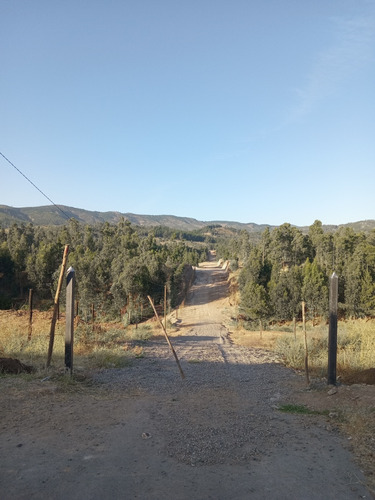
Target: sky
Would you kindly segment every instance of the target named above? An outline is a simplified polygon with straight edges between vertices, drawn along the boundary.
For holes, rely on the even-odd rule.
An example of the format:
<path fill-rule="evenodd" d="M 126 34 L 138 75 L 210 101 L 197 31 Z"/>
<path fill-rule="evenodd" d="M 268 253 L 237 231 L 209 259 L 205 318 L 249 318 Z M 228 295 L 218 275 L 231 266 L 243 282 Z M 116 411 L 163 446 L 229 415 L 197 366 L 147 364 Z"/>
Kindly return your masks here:
<path fill-rule="evenodd" d="M 0 0 L 0 151 L 16 168 L 0 156 L 0 204 L 23 208 L 50 204 L 41 191 L 56 204 L 91 210 L 155 215 L 170 214 L 206 221 L 222 220 L 277 225 L 287 222 L 302 227 L 319 220 L 326 224 L 340 224 L 375 218 L 375 0 L 63 0 Z"/>

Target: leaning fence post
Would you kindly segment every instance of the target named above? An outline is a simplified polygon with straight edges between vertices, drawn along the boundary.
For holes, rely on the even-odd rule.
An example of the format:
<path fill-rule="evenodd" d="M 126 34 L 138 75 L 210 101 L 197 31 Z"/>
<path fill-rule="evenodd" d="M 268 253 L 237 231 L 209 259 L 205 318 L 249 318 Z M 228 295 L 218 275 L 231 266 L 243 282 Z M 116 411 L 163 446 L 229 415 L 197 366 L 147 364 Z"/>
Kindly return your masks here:
<path fill-rule="evenodd" d="M 337 354 L 337 322 L 338 300 L 338 275 L 334 272 L 330 279 L 329 309 L 329 327 L 328 350 L 328 385 L 336 385 L 336 376 Z"/>
<path fill-rule="evenodd" d="M 74 328 L 74 296 L 75 274 L 75 270 L 71 266 L 67 272 L 66 300 L 66 320 L 65 343 L 65 367 L 66 371 L 70 370 L 71 375 L 73 371 L 73 350 Z"/>
<path fill-rule="evenodd" d="M 169 338 L 166 330 L 161 320 L 158 315 L 154 304 L 151 297 L 147 296 L 150 303 L 154 311 L 156 319 L 157 319 L 163 330 L 168 344 L 174 356 L 180 372 L 182 379 L 186 378 L 185 377 L 184 373 L 181 367 L 179 360 L 175 351 Z"/>
<path fill-rule="evenodd" d="M 165 283 L 164 288 L 164 327 L 166 331 L 167 329 L 167 286 Z"/>

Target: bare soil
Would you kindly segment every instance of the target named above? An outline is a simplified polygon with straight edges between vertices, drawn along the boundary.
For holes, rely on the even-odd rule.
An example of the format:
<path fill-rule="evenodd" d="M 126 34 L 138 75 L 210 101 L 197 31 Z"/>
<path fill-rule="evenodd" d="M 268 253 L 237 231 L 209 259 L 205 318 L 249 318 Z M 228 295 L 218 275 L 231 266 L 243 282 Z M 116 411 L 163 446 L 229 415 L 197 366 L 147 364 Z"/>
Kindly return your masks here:
<path fill-rule="evenodd" d="M 374 386 L 342 386 L 329 396 L 327 387 L 318 381 L 308 391 L 303 377 L 284 367 L 273 353 L 264 349 L 236 345 L 231 339 L 231 305 L 228 294 L 227 272 L 209 261 L 196 270 L 196 278 L 184 307 L 173 313 L 171 338 L 186 377 L 182 379 L 169 347 L 161 336 L 144 345 L 144 357 L 136 360 L 127 368 L 98 371 L 83 382 L 67 383 L 65 387 L 50 380 L 23 379 L 19 377 L 0 377 L 0 498 L 7 499 L 209 499 L 347 499 L 372 498 L 370 489 L 373 485 L 368 449 L 363 457 L 355 456 L 352 436 L 346 433 L 355 422 L 342 422 L 348 404 L 358 405 L 370 414 L 374 407 Z M 281 412 L 279 407 L 302 404 L 316 411 L 303 415 Z"/>

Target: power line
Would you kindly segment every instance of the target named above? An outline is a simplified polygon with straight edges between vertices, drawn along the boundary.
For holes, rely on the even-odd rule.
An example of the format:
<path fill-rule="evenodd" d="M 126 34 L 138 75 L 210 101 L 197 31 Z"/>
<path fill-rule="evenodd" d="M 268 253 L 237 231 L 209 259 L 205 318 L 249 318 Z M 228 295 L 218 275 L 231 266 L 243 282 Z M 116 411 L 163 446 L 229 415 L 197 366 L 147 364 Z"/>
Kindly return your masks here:
<path fill-rule="evenodd" d="M 0 151 L 0 155 L 13 167 L 34 187 L 35 188 L 49 201 L 62 213 L 68 221 L 71 217 L 67 214 L 57 205 L 40 189 L 18 168 Z"/>

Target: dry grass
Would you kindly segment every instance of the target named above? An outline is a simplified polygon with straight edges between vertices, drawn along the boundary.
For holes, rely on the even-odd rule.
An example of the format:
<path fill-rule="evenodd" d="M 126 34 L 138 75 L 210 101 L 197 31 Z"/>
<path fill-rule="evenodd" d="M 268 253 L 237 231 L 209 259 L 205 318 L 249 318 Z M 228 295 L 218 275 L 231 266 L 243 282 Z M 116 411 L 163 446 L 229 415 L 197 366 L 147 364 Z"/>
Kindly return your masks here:
<path fill-rule="evenodd" d="M 75 326 L 74 339 L 74 366 L 77 371 L 87 371 L 100 368 L 120 367 L 129 363 L 132 358 L 143 356 L 142 343 L 149 339 L 153 334 L 151 326 L 147 325 L 124 327 L 121 323 L 91 324 L 81 323 Z M 42 312 L 34 311 L 31 340 L 28 342 L 28 311 L 0 311 L 0 357 L 7 357 L 16 358 L 28 365 L 33 365 L 38 375 L 45 371 L 49 341 L 49 335 L 52 312 Z M 56 325 L 52 365 L 49 371 L 64 369 L 65 346 L 65 318 L 63 314 Z"/>
<path fill-rule="evenodd" d="M 231 339 L 236 343 L 243 346 L 263 349 L 271 351 L 274 351 L 277 340 L 285 336 L 285 332 L 271 330 L 263 331 L 261 335 L 259 331 L 249 331 L 242 328 L 237 328 L 231 335 Z"/>
<path fill-rule="evenodd" d="M 337 373 L 343 381 L 354 383 L 356 375 L 375 366 L 375 320 L 353 320 L 351 321 L 339 321 L 338 328 Z M 297 370 L 303 370 L 305 357 L 304 336 L 301 324 L 297 324 L 296 335 L 294 335 L 292 323 L 276 330 L 267 330 L 262 332 L 256 331 L 249 331 L 239 328 L 232 334 L 232 338 L 236 343 L 250 347 L 260 348 L 275 351 L 281 356 L 285 364 Z M 322 324 L 317 326 L 307 323 L 306 329 L 308 346 L 309 368 L 312 375 L 318 377 L 324 377 L 327 373 L 328 341 L 328 325 Z"/>
<path fill-rule="evenodd" d="M 373 367 L 375 356 L 375 321 L 356 320 L 352 321 L 339 322 L 338 329 L 337 373 L 343 381 L 350 381 L 355 382 L 355 375 Z M 318 377 L 324 377 L 327 372 L 328 342 L 328 326 L 324 324 L 314 327 L 308 324 L 307 333 L 309 367 L 312 374 Z M 295 338 L 293 334 L 286 334 L 277 340 L 275 348 L 283 358 L 286 364 L 296 369 L 303 369 L 305 352 L 303 332 L 300 328 Z"/>

